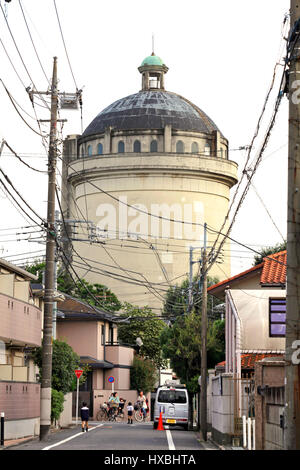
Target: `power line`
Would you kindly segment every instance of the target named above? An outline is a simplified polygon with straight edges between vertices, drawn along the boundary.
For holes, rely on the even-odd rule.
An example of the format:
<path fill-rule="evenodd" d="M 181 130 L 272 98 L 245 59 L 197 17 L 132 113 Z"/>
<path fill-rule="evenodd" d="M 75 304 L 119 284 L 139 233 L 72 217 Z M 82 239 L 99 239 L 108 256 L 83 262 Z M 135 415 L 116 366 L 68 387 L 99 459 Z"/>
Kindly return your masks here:
<path fill-rule="evenodd" d="M 37 58 L 43 73 L 45 77 L 49 84 L 50 86 L 50 80 L 49 80 L 42 64 L 36 48 L 30 31 L 26 18 L 21 2 L 21 0 L 19 0 L 19 5 L 22 12 L 23 17 L 25 22 L 28 33 Z"/>
<path fill-rule="evenodd" d="M 56 2 L 57 1 L 53 0 L 54 5 L 57 18 L 60 31 L 66 55 L 69 66 L 73 79 L 77 92 L 78 90 L 78 89 L 74 74 L 72 68 L 67 50 L 65 41 L 62 29 L 56 4 Z"/>

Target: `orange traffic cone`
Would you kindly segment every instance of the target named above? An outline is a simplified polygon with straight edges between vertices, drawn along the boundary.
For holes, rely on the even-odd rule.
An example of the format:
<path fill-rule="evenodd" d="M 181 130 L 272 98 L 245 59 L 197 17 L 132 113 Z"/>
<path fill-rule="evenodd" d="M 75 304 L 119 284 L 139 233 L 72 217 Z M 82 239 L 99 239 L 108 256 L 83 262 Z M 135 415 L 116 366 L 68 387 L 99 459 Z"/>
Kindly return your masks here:
<path fill-rule="evenodd" d="M 162 418 L 162 412 L 160 412 L 159 420 L 157 430 L 161 430 L 160 431 L 164 430 Z"/>

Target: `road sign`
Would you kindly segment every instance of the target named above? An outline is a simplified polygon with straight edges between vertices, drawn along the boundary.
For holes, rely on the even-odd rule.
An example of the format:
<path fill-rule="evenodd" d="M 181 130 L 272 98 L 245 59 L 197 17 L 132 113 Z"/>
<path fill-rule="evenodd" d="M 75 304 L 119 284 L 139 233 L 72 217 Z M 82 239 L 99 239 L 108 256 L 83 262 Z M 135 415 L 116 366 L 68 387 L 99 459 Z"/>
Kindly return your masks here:
<path fill-rule="evenodd" d="M 113 383 L 114 382 L 114 378 L 115 377 L 112 376 L 108 377 L 108 381 L 109 383 Z"/>
<path fill-rule="evenodd" d="M 80 378 L 83 372 L 83 370 L 80 370 L 78 369 L 74 371 L 77 378 L 78 380 Z"/>

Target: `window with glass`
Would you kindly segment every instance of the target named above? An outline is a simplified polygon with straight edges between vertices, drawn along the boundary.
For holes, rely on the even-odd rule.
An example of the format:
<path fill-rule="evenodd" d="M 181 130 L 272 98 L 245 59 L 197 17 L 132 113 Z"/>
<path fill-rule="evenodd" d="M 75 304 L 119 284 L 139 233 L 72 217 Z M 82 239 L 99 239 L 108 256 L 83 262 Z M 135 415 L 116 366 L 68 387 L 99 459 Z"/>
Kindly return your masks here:
<path fill-rule="evenodd" d="M 119 141 L 118 144 L 118 153 L 124 153 L 125 151 L 125 145 L 123 141 Z"/>
<path fill-rule="evenodd" d="M 101 327 L 101 345 L 104 345 L 105 343 L 105 327 L 103 324 Z"/>
<path fill-rule="evenodd" d="M 103 144 L 101 143 L 99 143 L 97 149 L 98 151 L 98 155 L 102 155 L 103 153 Z"/>
<path fill-rule="evenodd" d="M 153 140 L 150 145 L 150 152 L 157 152 L 158 150 L 158 145 L 157 140 Z"/>
<path fill-rule="evenodd" d="M 90 145 L 88 145 L 87 149 L 87 153 L 88 157 L 92 156 L 92 146 Z"/>
<path fill-rule="evenodd" d="M 198 143 L 197 142 L 193 142 L 192 145 L 192 153 L 198 153 L 199 151 Z"/>
<path fill-rule="evenodd" d="M 180 140 L 181 141 L 177 141 L 176 146 L 176 152 L 179 153 L 184 153 L 184 143 Z"/>
<path fill-rule="evenodd" d="M 141 144 L 139 140 L 137 140 L 134 142 L 134 146 L 133 151 L 136 153 L 140 153 L 141 151 Z"/>
<path fill-rule="evenodd" d="M 159 392 L 157 401 L 160 403 L 181 404 L 187 403 L 187 395 L 185 391 L 181 390 L 173 390 L 169 389 L 171 390 L 160 390 Z"/>
<path fill-rule="evenodd" d="M 285 337 L 286 331 L 286 299 L 270 298 L 269 301 L 269 331 L 270 337 Z"/>
<path fill-rule="evenodd" d="M 108 340 L 109 344 L 114 344 L 114 330 L 112 326 L 113 325 L 109 325 L 109 327 Z"/>

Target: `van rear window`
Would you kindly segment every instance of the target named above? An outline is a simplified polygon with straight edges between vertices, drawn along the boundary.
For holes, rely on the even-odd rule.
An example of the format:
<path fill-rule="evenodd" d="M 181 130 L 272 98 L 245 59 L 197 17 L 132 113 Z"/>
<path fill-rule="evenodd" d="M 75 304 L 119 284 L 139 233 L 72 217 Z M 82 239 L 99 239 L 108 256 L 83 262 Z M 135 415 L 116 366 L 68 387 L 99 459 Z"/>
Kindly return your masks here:
<path fill-rule="evenodd" d="M 187 403 L 186 391 L 174 390 L 160 390 L 159 393 L 157 401 L 161 403 L 165 403 L 182 404 Z"/>

